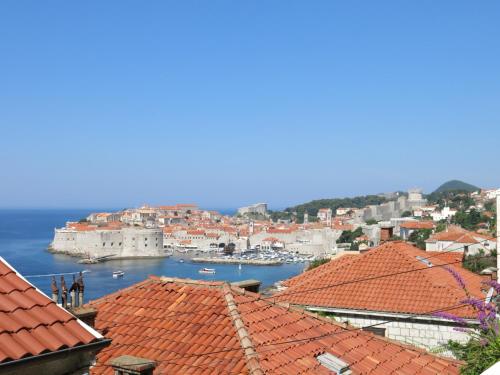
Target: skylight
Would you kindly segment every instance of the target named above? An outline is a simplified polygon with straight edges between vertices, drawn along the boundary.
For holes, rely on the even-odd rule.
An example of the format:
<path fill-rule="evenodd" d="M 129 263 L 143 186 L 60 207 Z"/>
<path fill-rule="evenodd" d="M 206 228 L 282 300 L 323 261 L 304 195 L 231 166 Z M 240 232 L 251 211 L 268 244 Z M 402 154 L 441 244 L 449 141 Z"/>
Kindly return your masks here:
<path fill-rule="evenodd" d="M 416 256 L 417 261 L 418 260 L 429 267 L 432 267 L 433 265 L 429 260 L 425 258 L 420 256 Z"/>
<path fill-rule="evenodd" d="M 352 373 L 350 369 L 349 364 L 343 361 L 339 358 L 329 353 L 324 353 L 316 357 L 320 364 L 339 375 L 341 374 L 348 375 Z"/>

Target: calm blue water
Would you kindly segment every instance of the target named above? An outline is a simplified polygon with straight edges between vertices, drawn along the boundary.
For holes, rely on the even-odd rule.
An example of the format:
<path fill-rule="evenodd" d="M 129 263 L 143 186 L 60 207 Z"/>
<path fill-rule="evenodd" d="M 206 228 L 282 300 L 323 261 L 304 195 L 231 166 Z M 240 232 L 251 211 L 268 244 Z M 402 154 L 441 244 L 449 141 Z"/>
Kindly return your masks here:
<path fill-rule="evenodd" d="M 237 281 L 251 278 L 261 280 L 263 287 L 271 286 L 276 281 L 288 278 L 301 272 L 304 264 L 286 264 L 279 266 L 251 266 L 243 265 L 241 272 L 236 265 L 222 265 L 216 264 L 207 266 L 217 269 L 216 275 L 201 275 L 197 271 L 205 265 L 192 263 L 186 258 L 184 263 L 179 263 L 178 257 L 149 260 L 117 260 L 94 265 L 80 265 L 75 262 L 79 259 L 61 255 L 53 255 L 46 250 L 53 237 L 54 228 L 63 226 L 66 221 L 74 221 L 86 216 L 92 211 L 88 210 L 0 210 L 0 255 L 25 276 L 42 274 L 72 272 L 88 269 L 90 273 L 85 274 L 86 289 L 85 290 L 86 300 L 97 298 L 143 280 L 150 275 L 166 276 L 197 279 Z M 50 276 L 39 278 L 27 278 L 45 293 L 50 294 Z M 125 270 L 125 277 L 118 279 L 112 279 L 112 272 L 119 269 Z M 66 281 L 69 287 L 71 281 L 70 276 L 66 276 Z"/>

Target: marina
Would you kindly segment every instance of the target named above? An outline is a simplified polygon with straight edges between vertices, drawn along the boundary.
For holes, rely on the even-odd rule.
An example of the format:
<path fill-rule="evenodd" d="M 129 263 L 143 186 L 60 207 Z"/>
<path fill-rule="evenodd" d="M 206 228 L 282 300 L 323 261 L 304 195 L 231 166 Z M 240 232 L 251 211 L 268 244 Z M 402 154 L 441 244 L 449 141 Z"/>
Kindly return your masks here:
<path fill-rule="evenodd" d="M 213 257 L 201 258 L 197 257 L 192 259 L 193 262 L 198 263 L 205 263 L 228 264 L 239 264 L 239 265 L 243 264 L 259 266 L 269 266 L 280 265 L 284 263 L 279 260 L 268 260 L 250 259 L 246 259 L 224 258 Z"/>
<path fill-rule="evenodd" d="M 194 257 L 193 256 L 192 261 L 198 263 L 208 263 L 231 264 L 238 264 L 241 270 L 241 264 L 261 266 L 271 266 L 287 264 L 307 263 L 314 260 L 315 256 L 302 256 L 285 251 L 265 250 L 267 251 L 257 251 L 253 249 L 249 249 L 240 253 L 232 255 L 224 255 L 223 253 L 213 254 L 212 256 Z"/>

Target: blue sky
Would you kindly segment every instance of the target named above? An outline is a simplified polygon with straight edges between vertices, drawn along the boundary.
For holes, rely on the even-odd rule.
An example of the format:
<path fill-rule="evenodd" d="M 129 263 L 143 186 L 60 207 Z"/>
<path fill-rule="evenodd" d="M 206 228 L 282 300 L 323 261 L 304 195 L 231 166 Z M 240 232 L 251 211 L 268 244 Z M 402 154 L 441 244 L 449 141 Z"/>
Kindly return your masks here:
<path fill-rule="evenodd" d="M 449 1 L 147 1 L 105 1 L 72 2 L 4 1 L 0 5 L 0 207 L 122 207 L 150 203 L 196 202 L 203 206 L 226 208 L 265 200 L 272 207 L 283 207 L 316 198 L 347 196 L 420 187 L 429 192 L 446 180 L 455 178 L 486 187 L 500 186 L 500 44 L 499 1 Z"/>

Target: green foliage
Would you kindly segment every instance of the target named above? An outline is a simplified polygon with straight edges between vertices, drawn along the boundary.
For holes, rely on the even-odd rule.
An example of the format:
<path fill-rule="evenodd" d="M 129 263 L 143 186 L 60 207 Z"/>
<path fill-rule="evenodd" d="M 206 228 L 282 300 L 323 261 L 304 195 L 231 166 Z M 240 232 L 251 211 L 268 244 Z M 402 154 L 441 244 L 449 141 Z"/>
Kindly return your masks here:
<path fill-rule="evenodd" d="M 401 217 L 410 217 L 412 216 L 412 212 L 410 211 L 404 211 L 401 215 Z"/>
<path fill-rule="evenodd" d="M 463 263 L 463 267 L 474 273 L 479 273 L 483 270 L 489 267 L 496 267 L 496 252 L 495 250 L 491 252 L 490 256 L 485 256 L 484 250 L 480 249 L 477 254 L 467 256 Z"/>
<path fill-rule="evenodd" d="M 366 222 L 367 225 L 373 225 L 378 223 L 378 221 L 374 219 L 368 219 Z"/>
<path fill-rule="evenodd" d="M 478 228 L 478 224 L 484 222 L 488 222 L 490 219 L 484 216 L 478 211 L 474 209 L 472 209 L 468 212 L 462 210 L 457 212 L 453 218 L 452 217 L 452 222 L 468 230 L 475 230 Z"/>
<path fill-rule="evenodd" d="M 464 375 L 475 375 L 480 374 L 492 366 L 500 360 L 500 336 L 493 335 L 487 338 L 477 337 L 473 337 L 465 344 L 450 340 L 448 343 L 448 347 L 457 358 L 465 362 L 465 365 L 460 368 L 460 373 Z"/>
<path fill-rule="evenodd" d="M 438 193 L 448 191 L 455 191 L 459 190 L 468 192 L 472 192 L 480 190 L 481 189 L 477 187 L 459 180 L 451 180 L 444 183 L 433 192 Z"/>
<path fill-rule="evenodd" d="M 435 231 L 436 233 L 443 232 L 445 230 L 446 230 L 447 225 L 445 220 L 440 222 L 436 225 Z"/>
<path fill-rule="evenodd" d="M 337 243 L 353 243 L 356 238 L 362 236 L 363 232 L 361 227 L 358 227 L 356 230 L 352 231 L 349 230 L 343 231 L 341 235 L 337 241 Z"/>
<path fill-rule="evenodd" d="M 279 220 L 290 220 L 292 217 L 293 216 L 291 212 L 273 211 L 269 211 L 270 218 L 271 218 L 273 222 L 275 222 Z"/>
<path fill-rule="evenodd" d="M 427 199 L 430 204 L 437 204 L 441 208 L 448 206 L 454 209 L 458 209 L 467 210 L 470 206 L 474 205 L 474 201 L 469 195 L 469 191 L 459 190 L 455 190 L 449 191 L 434 192 L 428 195 Z"/>
<path fill-rule="evenodd" d="M 416 230 L 411 233 L 408 239 L 410 242 L 414 242 L 417 247 L 421 249 L 425 250 L 425 240 L 427 240 L 430 236 L 432 234 L 432 230 L 428 229 L 419 229 L 421 230 Z"/>
<path fill-rule="evenodd" d="M 486 211 L 496 212 L 496 202 L 495 200 L 491 200 L 486 202 L 485 201 L 484 208 Z"/>
<path fill-rule="evenodd" d="M 319 209 L 322 208 L 331 208 L 334 214 L 337 208 L 345 207 L 362 208 L 368 205 L 378 205 L 387 201 L 384 197 L 373 195 L 369 195 L 365 196 L 360 196 L 352 198 L 344 198 L 326 199 L 314 200 L 310 202 L 302 204 L 292 207 L 286 208 L 285 212 L 297 212 L 297 217 L 303 217 L 304 212 L 308 212 L 309 216 L 316 216 Z"/>
<path fill-rule="evenodd" d="M 324 264 L 328 263 L 331 260 L 327 258 L 322 258 L 324 259 L 317 259 L 312 261 L 309 265 L 307 269 L 307 271 L 311 270 Z"/>
<path fill-rule="evenodd" d="M 79 220 L 78 223 L 83 223 L 81 224 L 86 223 L 88 222 L 87 218 L 83 218 Z"/>

